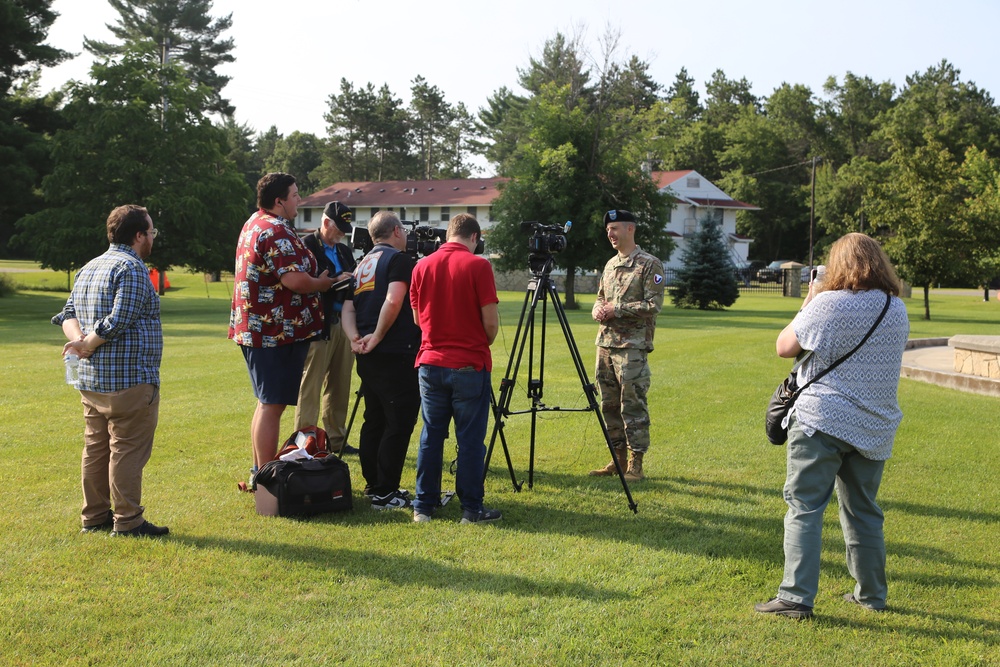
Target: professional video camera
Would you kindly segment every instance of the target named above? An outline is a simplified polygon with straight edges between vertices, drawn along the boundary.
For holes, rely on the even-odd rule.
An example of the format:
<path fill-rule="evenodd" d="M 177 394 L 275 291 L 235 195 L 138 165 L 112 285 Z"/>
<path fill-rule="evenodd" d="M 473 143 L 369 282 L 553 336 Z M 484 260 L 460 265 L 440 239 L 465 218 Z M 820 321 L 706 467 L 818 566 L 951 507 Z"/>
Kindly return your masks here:
<path fill-rule="evenodd" d="M 566 233 L 570 230 L 573 222 L 567 221 L 565 226 L 551 225 L 544 225 L 536 221 L 522 221 L 520 225 L 521 231 L 532 234 L 528 241 L 529 257 L 529 268 L 534 274 L 546 273 L 551 270 L 553 262 L 552 255 L 565 249 L 567 245 Z"/>
<path fill-rule="evenodd" d="M 521 231 L 532 234 L 528 241 L 529 251 L 533 254 L 552 254 L 560 252 L 566 248 L 567 240 L 565 234 L 569 229 L 571 223 L 567 222 L 565 227 L 554 225 L 544 225 L 534 221 L 522 221 L 520 225 Z"/>
<path fill-rule="evenodd" d="M 446 230 L 425 225 L 421 225 L 415 221 L 401 221 L 404 226 L 409 226 L 406 236 L 406 248 L 405 252 L 415 257 L 420 256 L 426 256 L 437 250 L 446 238 Z"/>
<path fill-rule="evenodd" d="M 351 240 L 351 245 L 353 250 L 361 250 L 362 256 L 367 254 L 373 248 L 374 244 L 370 235 L 365 227 L 355 226 L 352 231 Z"/>

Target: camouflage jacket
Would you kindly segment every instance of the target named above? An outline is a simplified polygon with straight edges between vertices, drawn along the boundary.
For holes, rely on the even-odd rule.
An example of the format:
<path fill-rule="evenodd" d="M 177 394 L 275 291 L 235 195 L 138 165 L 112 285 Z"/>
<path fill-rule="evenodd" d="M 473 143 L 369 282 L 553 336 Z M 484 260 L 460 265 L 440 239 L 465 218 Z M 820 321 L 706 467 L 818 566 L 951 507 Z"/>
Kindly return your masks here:
<path fill-rule="evenodd" d="M 597 303 L 611 303 L 614 307 L 615 318 L 599 325 L 596 345 L 600 347 L 619 348 L 637 348 L 652 352 L 656 317 L 662 307 L 664 295 L 664 273 L 661 261 L 637 246 L 628 256 L 622 257 L 616 254 L 605 266 L 598 289 Z"/>

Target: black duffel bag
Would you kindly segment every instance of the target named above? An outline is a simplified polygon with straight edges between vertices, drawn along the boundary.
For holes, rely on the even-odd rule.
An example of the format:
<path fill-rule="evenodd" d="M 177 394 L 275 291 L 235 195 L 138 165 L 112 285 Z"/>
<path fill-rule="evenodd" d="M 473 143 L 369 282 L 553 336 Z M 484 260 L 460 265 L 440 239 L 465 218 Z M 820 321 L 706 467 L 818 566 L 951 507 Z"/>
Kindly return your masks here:
<path fill-rule="evenodd" d="M 293 516 L 310 516 L 318 514 L 349 510 L 353 507 L 349 465 L 337 456 L 325 456 L 321 458 L 289 461 L 273 460 L 261 467 L 254 478 L 257 512 L 264 515 L 288 517 Z"/>

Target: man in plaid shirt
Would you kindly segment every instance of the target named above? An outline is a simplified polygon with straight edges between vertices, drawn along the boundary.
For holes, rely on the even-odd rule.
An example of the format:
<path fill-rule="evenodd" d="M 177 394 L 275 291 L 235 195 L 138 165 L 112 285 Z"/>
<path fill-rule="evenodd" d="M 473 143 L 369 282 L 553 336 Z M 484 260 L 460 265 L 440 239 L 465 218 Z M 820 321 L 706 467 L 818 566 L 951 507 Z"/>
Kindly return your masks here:
<path fill-rule="evenodd" d="M 51 319 L 54 324 L 62 327 L 68 341 L 62 353 L 80 356 L 79 379 L 73 384 L 80 392 L 84 409 L 85 427 L 81 474 L 84 502 L 81 516 L 84 533 L 114 529 L 112 535 L 139 536 L 160 536 L 169 533 L 168 528 L 154 525 L 144 519 L 144 507 L 140 504 L 143 469 L 150 456 L 158 418 L 159 394 L 159 369 L 163 348 L 159 299 L 151 283 L 144 260 L 150 255 L 157 232 L 145 207 L 126 205 L 113 209 L 107 221 L 108 251 L 87 263 L 77 275 L 73 290 L 62 311 Z"/>

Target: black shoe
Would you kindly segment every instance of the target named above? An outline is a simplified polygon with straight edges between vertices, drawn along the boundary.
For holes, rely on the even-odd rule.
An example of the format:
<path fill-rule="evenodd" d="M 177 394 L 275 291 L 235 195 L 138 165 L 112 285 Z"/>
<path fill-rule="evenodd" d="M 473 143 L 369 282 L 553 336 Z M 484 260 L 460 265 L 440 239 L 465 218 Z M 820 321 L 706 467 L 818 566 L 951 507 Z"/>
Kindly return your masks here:
<path fill-rule="evenodd" d="M 371 503 L 372 508 L 377 510 L 396 509 L 406 509 L 412 506 L 411 500 L 399 491 L 395 491 L 383 496 L 372 496 Z"/>
<path fill-rule="evenodd" d="M 754 606 L 754 610 L 760 613 L 771 614 L 797 619 L 805 619 L 813 616 L 813 608 L 808 606 L 783 600 L 776 597 L 765 603 L 759 603 Z"/>
<path fill-rule="evenodd" d="M 331 453 L 343 455 L 345 454 L 350 455 L 358 455 L 360 450 L 346 443 L 339 450 L 335 450 Z"/>
<path fill-rule="evenodd" d="M 872 607 L 862 603 L 851 593 L 843 594 L 844 601 L 860 606 L 865 609 L 875 612 L 883 612 L 887 610 L 883 607 L 879 608 Z"/>
<path fill-rule="evenodd" d="M 142 524 L 132 529 L 124 531 L 113 531 L 110 535 L 115 536 L 142 537 L 157 537 L 165 535 L 169 533 L 169 528 L 156 526 L 145 520 Z"/>
<path fill-rule="evenodd" d="M 497 521 L 502 519 L 502 514 L 499 510 L 483 508 L 480 512 L 473 512 L 468 510 L 464 510 L 460 524 L 483 523 Z"/>
<path fill-rule="evenodd" d="M 82 527 L 81 532 L 85 534 L 113 530 L 114 524 L 113 511 L 109 510 L 106 520 L 100 524 L 86 525 Z"/>

